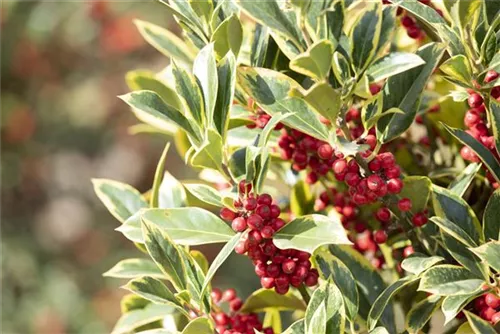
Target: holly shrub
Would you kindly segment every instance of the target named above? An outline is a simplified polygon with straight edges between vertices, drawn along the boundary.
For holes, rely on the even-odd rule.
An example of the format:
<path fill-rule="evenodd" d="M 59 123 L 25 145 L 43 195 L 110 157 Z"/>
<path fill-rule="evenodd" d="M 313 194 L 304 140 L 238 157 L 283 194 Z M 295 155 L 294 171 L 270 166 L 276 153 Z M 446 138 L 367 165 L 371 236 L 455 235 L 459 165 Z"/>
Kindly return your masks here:
<path fill-rule="evenodd" d="M 126 76 L 132 92 L 121 97 L 141 122 L 132 128 L 133 133 L 158 133 L 173 141 L 186 164 L 200 172 L 200 182 L 178 181 L 165 170 L 169 143 L 161 156 L 150 192 L 143 194 L 128 185 L 104 179 L 93 180 L 97 195 L 122 225 L 117 229 L 152 259 L 124 259 L 104 275 L 131 279 L 123 288 L 131 292 L 122 302 L 123 315 L 112 333 L 298 333 L 413 333 L 426 332 L 493 333 L 500 318 L 500 190 L 496 190 L 500 181 L 500 56 L 499 1 L 466 0 L 422 1 L 291 0 L 286 2 L 244 0 L 162 1 L 162 10 L 173 15 L 182 30 L 182 38 L 163 28 L 140 20 L 135 23 L 146 41 L 171 60 L 162 72 L 133 71 Z M 222 291 L 210 283 L 221 265 L 233 251 L 252 264 L 262 287 L 243 300 L 232 288 Z M 192 246 L 223 243 L 221 250 L 211 264 Z M 294 311 L 292 325 L 280 320 L 283 311 Z"/>

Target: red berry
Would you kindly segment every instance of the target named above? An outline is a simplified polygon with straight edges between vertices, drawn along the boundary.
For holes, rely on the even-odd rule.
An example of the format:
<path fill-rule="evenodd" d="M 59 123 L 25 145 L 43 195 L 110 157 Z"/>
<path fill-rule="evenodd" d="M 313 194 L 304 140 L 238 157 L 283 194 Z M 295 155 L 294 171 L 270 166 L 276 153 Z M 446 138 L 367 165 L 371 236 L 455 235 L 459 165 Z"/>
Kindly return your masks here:
<path fill-rule="evenodd" d="M 278 286 L 280 287 L 276 286 L 275 289 L 276 293 L 283 295 L 285 295 L 289 290 L 289 285 L 285 285 L 287 286 Z"/>
<path fill-rule="evenodd" d="M 317 153 L 319 157 L 325 160 L 328 160 L 332 158 L 333 154 L 333 148 L 328 144 L 323 144 L 318 148 Z"/>
<path fill-rule="evenodd" d="M 221 299 L 222 295 L 221 289 L 213 288 L 211 294 L 212 301 L 217 304 Z"/>
<path fill-rule="evenodd" d="M 387 240 L 387 235 L 385 231 L 383 230 L 378 230 L 377 232 L 376 230 L 373 236 L 374 237 L 374 241 L 378 244 L 382 244 L 386 242 Z"/>
<path fill-rule="evenodd" d="M 495 324 L 499 322 L 500 322 L 500 312 L 497 312 L 492 316 L 491 321 L 494 325 Z"/>
<path fill-rule="evenodd" d="M 292 276 L 290 279 L 290 284 L 295 287 L 298 288 L 303 282 L 303 278 L 296 276 Z"/>
<path fill-rule="evenodd" d="M 227 208 L 223 208 L 220 210 L 220 214 L 221 218 L 227 221 L 231 221 L 236 217 L 236 213 L 231 210 Z"/>
<path fill-rule="evenodd" d="M 412 246 L 408 246 L 404 248 L 403 253 L 403 257 L 406 258 L 413 254 L 415 252 Z"/>
<path fill-rule="evenodd" d="M 463 146 L 460 151 L 460 153 L 463 159 L 468 161 L 475 162 L 479 162 L 480 160 L 476 154 L 467 146 Z"/>
<path fill-rule="evenodd" d="M 255 245 L 259 244 L 262 240 L 263 239 L 261 234 L 260 232 L 256 230 L 252 230 L 248 235 L 248 240 L 250 244 Z"/>
<path fill-rule="evenodd" d="M 250 192 L 252 188 L 252 184 L 250 183 L 246 183 L 245 179 L 239 182 L 239 189 L 240 193 L 248 193 Z"/>
<path fill-rule="evenodd" d="M 373 83 L 369 85 L 369 90 L 371 94 L 372 95 L 376 95 L 379 91 L 380 93 L 381 87 L 381 86 L 375 83 Z M 356 138 L 360 136 L 355 136 Z"/>
<path fill-rule="evenodd" d="M 401 171 L 399 166 L 392 166 L 394 167 L 387 168 L 384 172 L 387 178 L 391 179 L 393 178 L 397 178 L 401 175 Z"/>
<path fill-rule="evenodd" d="M 290 282 L 288 276 L 285 274 L 280 274 L 275 280 L 275 286 L 278 287 L 288 286 Z"/>
<path fill-rule="evenodd" d="M 254 269 L 257 276 L 262 277 L 266 275 L 266 264 L 262 263 L 257 263 L 259 264 L 256 264 Z"/>
<path fill-rule="evenodd" d="M 262 194 L 257 197 L 257 203 L 261 205 L 266 205 L 268 206 L 272 204 L 272 197 L 268 194 Z"/>
<path fill-rule="evenodd" d="M 255 213 L 261 217 L 261 218 L 266 219 L 270 218 L 271 212 L 270 207 L 266 205 L 260 205 L 256 208 Z"/>
<path fill-rule="evenodd" d="M 480 122 L 481 122 L 481 118 L 479 114 L 475 109 L 472 109 L 467 111 L 464 117 L 464 125 L 470 128 L 476 125 Z"/>
<path fill-rule="evenodd" d="M 281 211 L 278 205 L 271 205 L 270 208 L 270 214 L 271 218 L 278 218 L 281 213 Z"/>
<path fill-rule="evenodd" d="M 419 212 L 414 215 L 412 219 L 412 223 L 417 227 L 420 227 L 426 224 L 428 220 L 427 216 L 423 212 Z"/>
<path fill-rule="evenodd" d="M 388 169 L 394 166 L 396 162 L 393 154 L 389 152 L 385 152 L 378 155 L 378 156 L 381 160 L 382 167 L 385 169 Z"/>
<path fill-rule="evenodd" d="M 500 307 L 500 298 L 496 296 L 496 295 L 492 293 L 488 293 L 485 297 L 485 301 L 488 306 L 495 309 Z"/>
<path fill-rule="evenodd" d="M 247 218 L 246 222 L 249 228 L 253 230 L 259 230 L 263 227 L 264 221 L 261 216 L 256 214 L 252 214 Z"/>
<path fill-rule="evenodd" d="M 247 223 L 244 217 L 238 217 L 233 220 L 231 225 L 233 230 L 237 232 L 241 232 L 245 231 L 247 227 Z"/>
<path fill-rule="evenodd" d="M 332 168 L 335 174 L 341 174 L 347 171 L 347 163 L 345 159 L 337 159 L 333 164 Z"/>
<path fill-rule="evenodd" d="M 305 285 L 310 287 L 315 286 L 318 282 L 318 276 L 311 273 L 309 273 L 305 279 L 304 282 Z"/>
<path fill-rule="evenodd" d="M 277 231 L 282 228 L 285 224 L 285 221 L 279 218 L 278 218 L 274 220 L 273 224 L 273 228 L 276 232 Z"/>
<path fill-rule="evenodd" d="M 404 198 L 398 201 L 398 206 L 399 210 L 404 211 L 402 212 L 410 211 L 412 207 L 412 203 L 410 199 L 406 198 Z"/>
<path fill-rule="evenodd" d="M 247 252 L 248 250 L 248 245 L 246 241 L 241 241 L 236 245 L 235 250 L 236 253 L 241 255 Z"/>
<path fill-rule="evenodd" d="M 224 325 L 228 324 L 229 320 L 229 318 L 225 313 L 219 312 L 221 313 L 216 313 L 213 318 L 216 324 L 224 326 Z"/>
<path fill-rule="evenodd" d="M 356 186 L 361 180 L 360 176 L 357 173 L 349 172 L 346 174 L 345 181 L 349 186 Z"/>
<path fill-rule="evenodd" d="M 275 278 L 279 276 L 280 272 L 280 267 L 279 265 L 275 263 L 272 263 L 267 266 L 266 271 L 268 277 Z"/>
<path fill-rule="evenodd" d="M 403 183 L 401 179 L 397 178 L 392 178 L 387 181 L 387 188 L 388 192 L 392 194 L 396 194 L 400 193 L 403 187 Z"/>
<path fill-rule="evenodd" d="M 379 189 L 384 182 L 381 178 L 381 177 L 375 174 L 371 175 L 367 178 L 367 185 L 369 189 L 375 191 Z"/>
<path fill-rule="evenodd" d="M 226 290 L 225 290 L 222 295 L 222 300 L 225 301 L 230 301 L 235 299 L 236 297 L 236 293 L 235 289 L 231 288 Z"/>
<path fill-rule="evenodd" d="M 270 289 L 274 287 L 274 278 L 270 277 L 262 277 L 260 281 L 263 288 Z"/>
<path fill-rule="evenodd" d="M 368 165 L 369 169 L 373 172 L 376 172 L 380 170 L 382 166 L 381 160 L 376 157 L 370 161 Z"/>
<path fill-rule="evenodd" d="M 236 312 L 236 311 L 240 310 L 243 304 L 242 300 L 240 298 L 236 298 L 230 302 L 230 309 L 232 312 Z"/>
<path fill-rule="evenodd" d="M 483 309 L 482 310 L 480 313 L 481 318 L 485 319 L 483 320 L 491 321 L 493 316 L 496 312 L 495 309 L 491 308 L 492 307 L 488 307 Z"/>
<path fill-rule="evenodd" d="M 318 181 L 318 177 L 316 173 L 314 172 L 310 172 L 306 175 L 306 179 L 305 180 L 307 184 L 313 184 L 317 182 Z"/>
<path fill-rule="evenodd" d="M 287 274 L 291 274 L 295 271 L 296 267 L 296 262 L 290 259 L 282 263 L 282 268 L 283 272 Z"/>
<path fill-rule="evenodd" d="M 415 26 L 412 26 L 407 28 L 407 33 L 410 38 L 414 39 L 418 39 L 421 35 L 421 30 L 419 27 Z"/>
<path fill-rule="evenodd" d="M 485 84 L 486 83 L 489 83 L 495 80 L 499 77 L 499 73 L 493 70 L 489 70 L 491 71 L 488 71 L 484 79 Z"/>
<path fill-rule="evenodd" d="M 255 210 L 255 209 L 257 206 L 257 200 L 255 198 L 251 197 L 250 197 L 248 198 L 247 198 L 244 205 L 246 210 L 251 211 Z"/>
<path fill-rule="evenodd" d="M 263 238 L 268 239 L 272 238 L 275 232 L 274 229 L 270 226 L 264 226 L 260 231 Z"/>
<path fill-rule="evenodd" d="M 406 15 L 401 18 L 401 24 L 405 27 L 411 27 L 415 25 L 415 24 L 414 20 L 410 17 Z"/>
<path fill-rule="evenodd" d="M 483 104 L 483 98 L 477 93 L 473 93 L 469 95 L 468 99 L 468 103 L 471 108 L 475 108 L 481 106 L 479 105 Z"/>

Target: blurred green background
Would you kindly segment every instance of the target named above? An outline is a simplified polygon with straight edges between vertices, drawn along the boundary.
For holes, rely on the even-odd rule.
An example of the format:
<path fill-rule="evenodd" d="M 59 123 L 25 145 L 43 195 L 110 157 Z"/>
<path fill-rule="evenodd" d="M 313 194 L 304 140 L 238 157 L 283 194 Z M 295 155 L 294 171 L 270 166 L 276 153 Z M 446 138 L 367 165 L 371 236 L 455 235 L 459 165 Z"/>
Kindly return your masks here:
<path fill-rule="evenodd" d="M 158 2 L 122 1 L 53 2 L 39 1 L 1 1 L 1 156 L 2 176 L 1 192 L 2 252 L 2 333 L 26 333 L 47 334 L 70 333 L 109 333 L 120 314 L 120 299 L 125 293 L 118 287 L 124 283 L 115 279 L 103 278 L 101 274 L 121 259 L 141 256 L 134 246 L 114 229 L 119 225 L 95 197 L 90 181 L 92 177 L 110 178 L 131 184 L 142 191 L 147 191 L 151 184 L 156 163 L 167 138 L 151 135 L 130 135 L 127 128 L 137 122 L 126 106 L 116 96 L 128 91 L 124 78 L 127 71 L 140 68 L 159 71 L 168 65 L 168 60 L 144 42 L 132 22 L 135 17 L 180 31 Z M 216 284 L 223 288 L 236 282 L 243 297 L 258 283 L 251 274 L 250 264 L 240 258 L 233 258 L 224 265 Z M 171 151 L 167 164 L 169 171 L 179 179 L 193 178 L 197 174 L 186 168 L 177 153 Z M 205 252 L 210 260 L 216 254 L 217 248 L 206 248 Z"/>

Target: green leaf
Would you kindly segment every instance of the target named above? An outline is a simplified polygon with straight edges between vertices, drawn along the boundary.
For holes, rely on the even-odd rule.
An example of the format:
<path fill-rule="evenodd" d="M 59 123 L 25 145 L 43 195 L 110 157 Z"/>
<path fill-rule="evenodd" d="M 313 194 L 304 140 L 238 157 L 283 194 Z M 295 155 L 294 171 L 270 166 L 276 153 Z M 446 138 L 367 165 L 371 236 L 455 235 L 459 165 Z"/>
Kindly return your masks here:
<path fill-rule="evenodd" d="M 206 334 L 214 333 L 214 329 L 211 321 L 207 318 L 203 317 L 199 317 L 190 321 L 183 330 L 181 334 L 193 334 L 208 333 Z"/>
<path fill-rule="evenodd" d="M 381 30 L 377 48 L 377 54 L 385 50 L 387 46 L 391 41 L 392 37 L 396 30 L 396 14 L 397 10 L 396 6 L 383 6 Z"/>
<path fill-rule="evenodd" d="M 487 266 L 482 265 L 479 258 L 475 255 L 468 249 L 466 244 L 462 243 L 453 236 L 441 230 L 440 233 L 442 241 L 447 252 L 460 264 L 476 275 L 477 278 L 483 278 L 487 279 L 489 274 Z"/>
<path fill-rule="evenodd" d="M 350 246 L 329 245 L 328 251 L 334 256 L 344 263 L 344 264 L 351 272 L 356 281 L 359 290 L 360 304 L 359 315 L 366 320 L 368 316 L 368 310 L 363 308 L 363 303 L 368 304 L 368 306 L 372 305 L 373 303 L 386 287 L 386 285 L 380 275 L 366 258 Z M 380 320 L 390 333 L 394 333 L 396 332 L 393 308 L 388 306 L 383 313 Z"/>
<path fill-rule="evenodd" d="M 223 140 L 220 134 L 215 130 L 211 128 L 208 128 L 205 134 L 205 138 L 201 147 L 196 150 L 191 159 L 191 163 L 193 167 L 205 168 L 209 168 L 217 170 L 222 170 L 223 152 Z"/>
<path fill-rule="evenodd" d="M 361 72 L 368 66 L 375 55 L 379 41 L 382 22 L 382 8 L 381 4 L 375 3 L 371 3 L 366 7 L 368 7 L 359 20 L 354 26 L 351 36 L 352 56 L 354 66 Z"/>
<path fill-rule="evenodd" d="M 183 313 L 187 314 L 180 303 L 166 285 L 159 280 L 148 276 L 143 277 L 134 279 L 128 282 L 123 288 L 141 297 L 151 301 L 157 304 L 165 304 L 170 305 L 174 307 Z"/>
<path fill-rule="evenodd" d="M 311 193 L 311 188 L 305 181 L 301 179 L 294 185 L 291 191 L 290 196 L 290 209 L 292 213 L 296 216 L 302 216 L 311 213 L 313 210 L 315 198 L 312 192 Z"/>
<path fill-rule="evenodd" d="M 230 49 L 233 54 L 237 56 L 240 50 L 242 42 L 243 32 L 241 23 L 236 14 L 233 14 L 228 18 L 223 21 L 217 28 L 212 35 L 211 40 L 214 44 L 214 50 L 219 58 L 223 58 Z"/>
<path fill-rule="evenodd" d="M 93 186 L 97 196 L 113 216 L 121 222 L 123 223 L 130 217 L 142 208 L 146 208 L 148 204 L 139 192 L 134 188 L 124 183 L 119 182 L 106 179 L 92 179 Z"/>
<path fill-rule="evenodd" d="M 478 316 L 468 311 L 464 311 L 464 312 L 471 327 L 475 334 L 493 334 L 498 333 L 491 325 L 490 323 L 482 319 Z"/>
<path fill-rule="evenodd" d="M 241 233 L 237 233 L 226 243 L 211 264 L 205 277 L 205 280 L 202 286 L 202 290 L 201 295 L 205 292 L 217 270 L 224 262 L 232 252 L 237 244 L 240 240 L 243 234 Z"/>
<path fill-rule="evenodd" d="M 427 177 L 423 176 L 408 176 L 403 179 L 404 186 L 399 196 L 402 198 L 407 198 L 411 199 L 412 203 L 412 212 L 419 212 L 423 211 L 426 207 L 431 194 L 431 189 L 432 184 L 431 180 Z"/>
<path fill-rule="evenodd" d="M 495 140 L 495 145 L 497 153 L 498 152 L 500 152 L 500 131 L 499 133 L 500 127 L 500 103 L 497 101 L 491 98 L 490 103 L 488 110 L 489 118 Z"/>
<path fill-rule="evenodd" d="M 290 61 L 290 68 L 297 72 L 314 78 L 317 80 L 323 80 L 328 76 L 331 66 L 334 49 L 332 43 L 328 40 L 324 39 L 317 42 L 310 46 L 307 51 Z"/>
<path fill-rule="evenodd" d="M 452 222 L 446 218 L 438 217 L 432 217 L 429 219 L 445 232 L 469 247 L 475 247 L 476 245 L 475 241 L 458 225 Z"/>
<path fill-rule="evenodd" d="M 285 330 L 282 334 L 305 334 L 304 321 L 304 319 L 300 319 L 293 323 L 290 327 Z"/>
<path fill-rule="evenodd" d="M 334 89 L 327 83 L 321 82 L 323 83 L 317 83 L 314 85 L 305 93 L 304 98 L 318 113 L 327 119 L 332 123 L 332 126 L 335 126 L 340 110 L 340 102 L 341 96 L 339 92 Z"/>
<path fill-rule="evenodd" d="M 336 78 L 341 84 L 345 84 L 349 82 L 350 79 L 351 81 L 351 69 L 349 61 L 348 61 L 344 55 L 337 51 L 335 51 L 333 56 L 332 67 L 334 74 Z"/>
<path fill-rule="evenodd" d="M 343 297 L 347 318 L 351 321 L 355 321 L 358 311 L 359 298 L 355 280 L 352 274 L 346 265 L 339 260 L 330 253 L 321 249 L 315 252 L 312 260 L 319 272 L 321 277 L 326 280 L 326 279 L 331 278 L 335 283 L 341 292 Z"/>
<path fill-rule="evenodd" d="M 462 144 L 467 146 L 473 150 L 476 155 L 480 158 L 490 171 L 496 180 L 500 182 L 500 165 L 493 154 L 481 143 L 469 134 L 466 132 L 460 129 L 450 127 L 443 123 L 442 124 L 445 129 Z"/>
<path fill-rule="evenodd" d="M 456 315 L 472 300 L 476 298 L 476 297 L 484 292 L 480 291 L 475 293 L 462 295 L 450 296 L 445 297 L 441 305 L 441 310 L 445 317 L 445 324 L 455 319 Z"/>
<path fill-rule="evenodd" d="M 123 296 L 121 300 L 120 301 L 120 309 L 122 314 L 125 313 L 129 312 L 133 310 L 142 309 L 146 308 L 147 306 L 151 304 L 151 302 L 137 295 L 133 294 L 128 294 L 124 296 Z"/>
<path fill-rule="evenodd" d="M 500 217 L 500 189 L 497 189 L 491 196 L 486 206 L 485 211 L 483 217 L 483 230 L 486 240 L 500 240 L 500 224 L 498 224 L 498 217 Z"/>
<path fill-rule="evenodd" d="M 243 90 L 259 104 L 268 114 L 273 115 L 277 113 L 294 113 L 281 122 L 286 125 L 306 133 L 316 138 L 324 141 L 328 141 L 328 130 L 325 125 L 320 122 L 313 108 L 303 100 L 295 97 L 288 97 L 292 90 L 301 91 L 301 86 L 291 78 L 281 73 L 272 70 L 260 68 L 240 67 L 238 70 L 238 80 Z"/>
<path fill-rule="evenodd" d="M 462 102 L 468 99 L 469 93 L 468 95 L 467 91 L 457 90 L 453 90 L 455 91 L 451 91 L 449 95 L 450 96 L 452 97 L 453 101 L 458 102 Z"/>
<path fill-rule="evenodd" d="M 393 108 L 400 108 L 405 114 L 391 114 L 381 118 L 377 125 L 377 129 L 382 135 L 381 139 L 383 143 L 387 142 L 399 136 L 409 128 L 415 118 L 421 95 L 428 81 L 444 52 L 444 48 L 440 44 L 434 43 L 430 43 L 418 49 L 417 54 L 425 63 L 425 64 L 399 74 L 391 76 L 385 83 L 383 93 L 384 111 Z"/>
<path fill-rule="evenodd" d="M 461 171 L 459 175 L 449 184 L 448 189 L 453 193 L 460 197 L 462 197 L 470 185 L 481 168 L 482 165 L 478 163 L 470 163 L 465 169 Z"/>
<path fill-rule="evenodd" d="M 375 328 L 380 317 L 390 301 L 400 290 L 410 285 L 418 280 L 420 278 L 417 276 L 407 276 L 396 281 L 385 289 L 379 296 L 372 305 L 367 321 L 367 325 L 369 328 L 371 330 Z"/>
<path fill-rule="evenodd" d="M 461 83 L 466 87 L 470 87 L 472 79 L 472 73 L 468 59 L 463 55 L 458 55 L 449 59 L 443 63 L 440 67 L 441 71 L 449 76 L 453 79 Z"/>
<path fill-rule="evenodd" d="M 202 252 L 195 250 L 191 250 L 189 253 L 201 269 L 204 274 L 208 271 L 209 264 L 206 258 Z"/>
<path fill-rule="evenodd" d="M 438 217 L 445 218 L 454 223 L 459 227 L 464 230 L 466 234 L 470 237 L 475 244 L 480 244 L 480 240 L 484 240 L 479 222 L 473 210 L 469 206 L 466 201 L 451 192 L 447 189 L 434 185 L 433 184 L 432 189 L 433 206 L 435 213 Z"/>
<path fill-rule="evenodd" d="M 491 241 L 478 247 L 469 249 L 476 254 L 488 265 L 496 271 L 500 272 L 500 241 Z"/>
<path fill-rule="evenodd" d="M 216 103 L 218 84 L 216 61 L 214 51 L 214 44 L 210 43 L 201 50 L 200 51 L 195 59 L 193 67 L 193 75 L 197 78 L 199 86 L 201 87 L 205 109 L 205 115 L 208 125 L 214 124 L 214 110 Z"/>
<path fill-rule="evenodd" d="M 184 187 L 194 196 L 200 200 L 211 205 L 218 207 L 223 207 L 222 198 L 219 192 L 215 189 L 207 185 L 203 184 L 184 184 Z"/>
<path fill-rule="evenodd" d="M 432 295 L 425 299 L 415 304 L 410 310 L 406 318 L 406 326 L 407 330 L 411 333 L 417 333 L 423 328 L 433 315 L 439 308 L 441 304 L 441 297 Z"/>
<path fill-rule="evenodd" d="M 111 333 L 112 334 L 125 334 L 129 333 L 142 326 L 161 320 L 167 316 L 174 313 L 175 310 L 176 309 L 168 305 L 164 305 L 150 304 L 142 309 L 137 309 L 126 313 L 122 315 L 115 325 Z"/>
<path fill-rule="evenodd" d="M 134 278 L 142 276 L 148 276 L 160 278 L 164 278 L 164 275 L 154 262 L 148 259 L 133 258 L 135 259 L 129 259 L 123 260 L 119 262 L 109 270 L 102 275 L 106 277 L 127 278 Z"/>
<path fill-rule="evenodd" d="M 313 293 L 307 307 L 305 315 L 305 332 L 313 334 L 319 333 L 321 332 L 316 331 L 318 324 L 315 320 L 315 316 L 318 309 L 324 309 L 325 315 L 323 323 L 325 327 L 323 333 L 333 334 L 336 333 L 344 333 L 345 323 L 345 313 L 342 295 L 340 291 L 332 281 L 323 281 Z"/>
<path fill-rule="evenodd" d="M 203 102 L 203 97 L 201 89 L 198 85 L 195 77 L 184 69 L 180 67 L 173 61 L 172 72 L 174 79 L 176 91 L 182 100 L 193 119 L 200 125 L 204 124 L 205 114 L 205 108 Z"/>
<path fill-rule="evenodd" d="M 422 275 L 418 290 L 428 292 L 433 294 L 446 296 L 451 295 L 460 295 L 472 293 L 480 289 L 484 281 L 479 278 L 468 270 L 460 266 L 448 265 L 439 265 L 431 268 Z"/>
<path fill-rule="evenodd" d="M 276 309 L 270 309 L 266 311 L 263 323 L 263 327 L 265 328 L 270 327 L 273 329 L 274 333 L 282 333 L 281 319 L 280 312 Z"/>
<path fill-rule="evenodd" d="M 168 2 L 165 0 L 159 0 L 176 19 L 183 27 L 188 33 L 190 29 L 191 31 L 187 35 L 190 37 L 194 44 L 200 47 L 198 44 L 204 44 L 208 43 L 202 22 L 196 13 L 187 1 L 172 1 Z"/>
<path fill-rule="evenodd" d="M 309 325 L 306 320 L 306 334 L 326 334 L 326 318 L 327 316 L 324 301 L 314 310 L 314 312 L 310 318 Z M 331 332 L 332 333 L 342 333 L 343 331 Z"/>
<path fill-rule="evenodd" d="M 273 0 L 262 2 L 257 2 L 250 0 L 238 0 L 237 3 L 239 7 L 258 22 L 264 26 L 266 26 L 284 36 L 292 40 L 295 45 L 299 47 L 304 44 L 301 33 L 296 23 L 295 13 L 291 11 L 286 11 L 280 8 L 280 6 L 277 1 Z"/>
<path fill-rule="evenodd" d="M 232 107 L 236 84 L 236 59 L 232 52 L 228 52 L 224 58 L 219 63 L 217 69 L 218 85 L 217 98 L 215 108 L 214 119 L 215 127 L 221 135 L 224 144 L 226 137 L 229 124 L 231 105 Z"/>
<path fill-rule="evenodd" d="M 170 238 L 168 234 L 163 232 L 160 228 L 153 224 L 145 222 L 143 222 L 142 229 L 146 248 L 151 257 L 165 275 L 166 275 L 178 292 L 186 289 L 186 274 L 179 251 L 177 247 Z"/>
<path fill-rule="evenodd" d="M 306 306 L 301 298 L 297 297 L 294 293 L 290 292 L 284 295 L 280 295 L 273 290 L 265 289 L 259 289 L 251 294 L 246 300 L 241 309 L 241 312 L 248 313 L 257 313 L 266 311 L 266 310 L 274 308 L 280 311 L 291 310 L 305 310 Z"/>
<path fill-rule="evenodd" d="M 370 331 L 369 334 L 389 334 L 389 333 L 386 328 L 382 327 L 378 326 L 380 327 L 377 327 Z"/>
<path fill-rule="evenodd" d="M 266 57 L 266 53 L 268 48 L 269 42 L 269 35 L 268 28 L 264 25 L 256 23 L 251 46 L 250 59 L 250 65 L 253 67 L 264 67 Z"/>
<path fill-rule="evenodd" d="M 259 137 L 258 147 L 265 147 L 270 138 L 272 133 L 277 125 L 283 120 L 288 117 L 292 115 L 293 114 L 282 114 L 278 113 L 273 116 L 268 122 L 262 131 Z"/>
<path fill-rule="evenodd" d="M 183 106 L 181 101 L 178 96 L 178 93 L 156 77 L 155 73 L 149 71 L 137 70 L 135 71 L 131 71 L 127 73 L 126 78 L 127 84 L 131 90 L 135 91 L 138 90 L 148 90 L 156 92 L 163 100 L 166 103 L 170 105 L 174 108 L 179 110 L 183 110 Z"/>
<path fill-rule="evenodd" d="M 202 285 L 205 279 L 205 275 L 203 270 L 193 256 L 193 252 L 200 252 L 196 251 L 191 251 L 189 254 L 183 247 L 179 247 L 179 252 L 182 258 L 182 261 L 186 270 L 187 286 L 189 293 L 192 297 L 192 302 L 194 301 L 197 306 L 206 313 L 209 313 L 211 308 L 210 301 L 211 301 L 210 294 L 206 293 L 202 294 Z M 208 262 L 207 265 L 208 268 Z"/>
<path fill-rule="evenodd" d="M 234 231 L 222 220 L 210 212 L 200 208 L 191 207 L 189 208 L 155 209 L 146 210 L 142 214 L 130 219 L 117 230 L 123 233 L 126 237 L 135 242 L 144 243 L 141 228 L 141 219 L 158 226 L 166 232 L 177 244 L 184 245 L 195 245 L 226 242 L 234 236 Z"/>
<path fill-rule="evenodd" d="M 346 233 L 342 226 L 340 219 L 337 215 L 329 217 L 323 215 L 313 214 L 297 218 L 287 224 L 274 235 L 273 241 L 276 246 L 281 249 L 296 249 L 311 253 L 317 248 L 322 245 L 331 244 L 343 244 L 347 245 L 352 244 L 347 237 Z"/>
<path fill-rule="evenodd" d="M 188 65 L 192 64 L 194 57 L 193 53 L 183 41 L 170 31 L 154 24 L 136 19 L 134 22 L 144 39 L 160 52 L 166 56 L 182 62 Z"/>
<path fill-rule="evenodd" d="M 166 131 L 171 127 L 171 122 L 173 122 L 183 129 L 189 134 L 198 139 L 199 139 L 199 133 L 185 116 L 177 109 L 165 103 L 159 95 L 152 91 L 136 91 L 118 97 L 131 106 L 136 117 L 145 123 Z"/>
<path fill-rule="evenodd" d="M 183 187 L 181 183 L 167 171 L 165 172 L 159 188 L 158 201 L 158 208 L 162 209 L 175 208 L 182 207 L 186 205 L 186 195 Z"/>
<path fill-rule="evenodd" d="M 159 196 L 160 188 L 162 181 L 162 175 L 165 168 L 166 159 L 168 151 L 170 147 L 170 142 L 168 142 L 165 147 L 163 151 L 157 166 L 154 177 L 153 184 L 150 197 L 150 208 L 155 208 L 159 206 Z"/>
<path fill-rule="evenodd" d="M 378 60 L 368 67 L 366 73 L 370 79 L 370 82 L 377 82 L 395 75 L 406 71 L 418 66 L 425 64 L 424 60 L 417 55 L 412 53 L 397 52 L 393 52 Z"/>
<path fill-rule="evenodd" d="M 439 256 L 431 256 L 429 257 L 423 254 L 419 253 L 415 253 L 410 256 L 402 261 L 401 266 L 405 271 L 409 272 L 418 276 L 423 272 L 436 264 L 443 261 L 445 259 Z"/>

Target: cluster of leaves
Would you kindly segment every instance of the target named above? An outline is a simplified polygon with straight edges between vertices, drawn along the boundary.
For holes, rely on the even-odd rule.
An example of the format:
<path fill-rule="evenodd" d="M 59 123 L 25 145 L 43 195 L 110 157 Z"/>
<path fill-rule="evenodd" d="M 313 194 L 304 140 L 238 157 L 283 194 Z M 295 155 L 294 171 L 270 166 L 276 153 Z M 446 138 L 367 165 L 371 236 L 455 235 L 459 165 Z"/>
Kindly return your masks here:
<path fill-rule="evenodd" d="M 107 276 L 132 278 L 124 287 L 133 293 L 123 301 L 124 314 L 113 333 L 145 330 L 149 333 L 210 333 L 216 329 L 212 314 L 217 310 L 209 297 L 213 275 L 248 231 L 236 232 L 212 211 L 223 208 L 237 212 L 238 184 L 242 181 L 251 184 L 256 194 L 269 193 L 279 200 L 283 219 L 293 220 L 275 233 L 272 240 L 278 248 L 308 252 L 321 280 L 317 289 L 302 286 L 283 295 L 262 288 L 250 296 L 239 312 L 263 312 L 276 333 L 396 333 L 403 330 L 394 310 L 395 306 L 405 314 L 405 330 L 412 333 L 428 330 L 431 317 L 441 310 L 452 331 L 494 333 L 500 264 L 499 228 L 500 190 L 496 191 L 478 162 L 463 168 L 455 139 L 471 148 L 498 182 L 500 162 L 466 131 L 450 127 L 472 90 L 482 97 L 498 150 L 500 139 L 497 129 L 500 105 L 491 95 L 500 80 L 485 82 L 486 73 L 500 71 L 498 2 L 480 1 L 443 1 L 443 18 L 433 6 L 413 0 L 384 3 L 350 0 L 318 1 L 174 1 L 162 2 L 183 29 L 183 39 L 158 26 L 138 20 L 138 28 L 147 41 L 172 60 L 162 73 L 132 72 L 126 77 L 133 92 L 121 97 L 143 123 L 133 127 L 135 132 L 155 132 L 172 136 L 187 165 L 200 169 L 203 183 L 181 183 L 165 170 L 168 144 L 160 160 L 151 190 L 144 195 L 127 185 L 107 180 L 94 180 L 97 195 L 122 225 L 117 229 L 153 259 L 124 260 L 107 272 Z M 363 229 L 347 227 L 347 213 L 332 205 L 315 210 L 314 199 L 322 191 L 347 189 L 343 181 L 326 172 L 313 187 L 304 182 L 306 174 L 290 170 L 290 162 L 278 156 L 276 126 L 308 136 L 330 147 L 336 158 L 347 160 L 357 173 L 345 182 L 350 186 L 346 196 L 353 196 L 357 218 L 365 220 Z M 369 163 L 378 158 L 390 159 L 391 176 L 383 175 L 397 184 L 403 169 L 402 186 L 389 195 L 385 191 L 368 202 L 355 199 L 357 184 L 374 170 Z M 425 32 L 426 38 L 402 46 L 397 11 L 412 17 Z M 374 253 L 360 253 L 360 241 L 365 230 L 383 229 L 389 236 L 374 235 L 384 264 L 373 265 Z M 202 254 L 188 247 L 210 243 L 226 243 L 210 266 Z M 349 109 L 358 108 L 364 133 L 352 136 Z M 282 332 L 280 314 L 284 310 L 297 310 L 298 320 Z M 254 121 L 254 106 L 271 117 L 264 127 L 245 126 Z M 492 295 L 487 313 L 469 304 L 486 293 Z M 389 227 L 371 217 L 381 205 L 388 212 Z M 174 328 L 151 329 L 159 326 L 156 320 L 170 318 Z M 436 116 L 426 112 L 437 104 L 442 110 Z M 394 151 L 398 165 L 394 166 L 392 155 L 381 152 Z M 368 144 L 368 136 L 375 136 L 377 143 Z M 424 133 L 427 140 L 413 140 Z M 403 247 L 406 259 L 400 259 Z"/>

